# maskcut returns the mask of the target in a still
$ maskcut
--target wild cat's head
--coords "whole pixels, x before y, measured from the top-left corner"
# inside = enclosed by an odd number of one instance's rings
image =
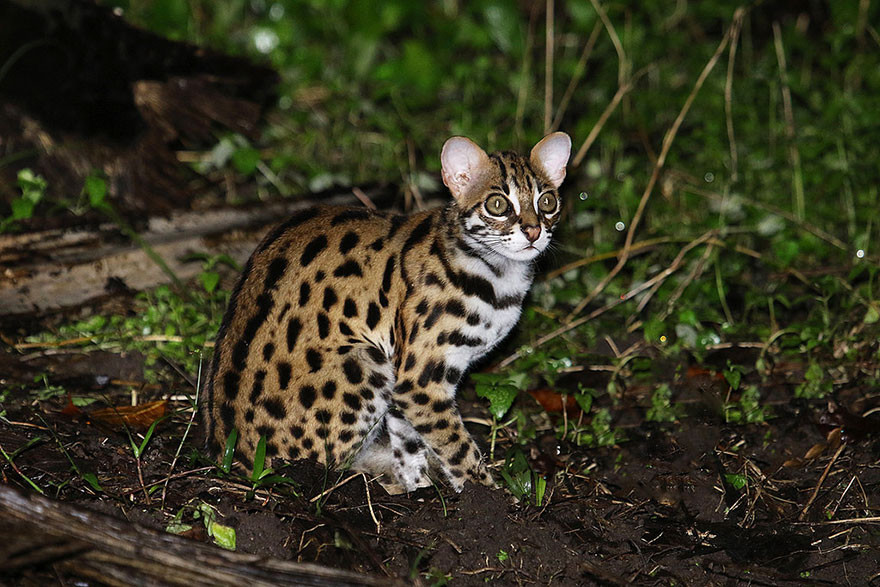
[[[499,152],[488,155],[474,142],[464,137],[453,137],[447,140],[441,152],[442,178],[457,203],[465,242],[477,251],[493,253],[514,261],[529,261],[536,258],[547,248],[561,214],[561,202],[557,191],[564,180],[572,142],[564,132],[555,132],[545,137],[533,147],[528,158],[512,152]]]

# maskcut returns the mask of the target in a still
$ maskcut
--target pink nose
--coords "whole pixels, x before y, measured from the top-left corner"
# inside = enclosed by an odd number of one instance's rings
[[[541,227],[533,225],[523,225],[521,228],[526,237],[530,243],[535,242],[539,237],[541,233]]]

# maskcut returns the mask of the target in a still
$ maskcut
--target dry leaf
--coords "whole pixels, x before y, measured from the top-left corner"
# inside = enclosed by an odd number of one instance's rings
[[[545,411],[555,413],[562,412],[563,407],[562,400],[562,395],[548,388],[527,391],[542,407]],[[579,409],[573,395],[567,395],[565,405],[566,411],[570,412]]]
[[[167,408],[167,400],[161,400],[135,406],[125,406],[105,408],[94,411],[90,415],[94,420],[112,427],[120,427],[124,424],[132,428],[140,430],[146,430],[155,421],[165,415]]]

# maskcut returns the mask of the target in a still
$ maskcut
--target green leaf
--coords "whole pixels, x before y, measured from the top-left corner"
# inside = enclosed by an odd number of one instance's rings
[[[260,152],[256,149],[250,146],[246,146],[238,149],[232,153],[232,161],[237,171],[242,174],[248,176],[253,174],[261,160]]]
[[[80,476],[92,487],[92,489],[97,492],[104,492],[98,481],[97,476],[93,473],[84,473]]]
[[[592,406],[593,400],[593,391],[589,389],[588,391],[577,393],[573,396],[577,404],[578,404],[585,414],[590,412]]]
[[[266,437],[261,435],[256,448],[252,473],[251,481],[255,483],[263,476],[264,470],[266,451]]]
[[[725,479],[732,487],[738,491],[743,489],[747,485],[748,481],[747,476],[739,474],[735,474],[725,473]]]
[[[724,370],[723,375],[730,386],[734,390],[738,390],[740,385],[742,375],[740,371],[735,369]]]
[[[500,419],[507,413],[519,392],[518,388],[511,384],[498,384],[494,385],[476,384],[476,392],[478,396],[489,400],[490,404],[490,411],[495,418]]]
[[[236,533],[235,529],[229,526],[223,525],[216,522],[212,522],[209,531],[209,533],[217,545],[225,549],[233,551],[236,549]]]
[[[221,466],[221,468],[225,473],[229,473],[233,461],[235,448],[238,439],[239,433],[237,428],[233,428],[228,437],[225,446],[224,454]]]
[[[219,282],[220,278],[220,274],[216,272],[210,271],[205,271],[199,274],[199,278],[201,282],[203,287],[208,293],[212,293],[216,288]]]
[[[90,174],[86,179],[84,189],[85,193],[88,195],[90,205],[94,208],[100,208],[104,206],[107,193],[107,185],[105,179],[99,175],[95,174]]]
[[[877,323],[880,318],[880,311],[877,306],[872,304],[871,306],[870,304],[863,320],[864,324],[872,324]]]

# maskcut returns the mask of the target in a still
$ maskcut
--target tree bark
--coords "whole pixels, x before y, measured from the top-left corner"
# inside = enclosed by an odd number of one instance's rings
[[[290,562],[256,555],[231,552],[167,533],[160,532],[61,502],[34,495],[26,495],[8,486],[0,485],[0,531],[5,538],[0,545],[0,581],[46,566],[69,577],[81,577],[109,585],[127,585],[236,586],[302,585],[315,586],[339,586],[404,585],[403,581],[358,574],[312,564]]]

